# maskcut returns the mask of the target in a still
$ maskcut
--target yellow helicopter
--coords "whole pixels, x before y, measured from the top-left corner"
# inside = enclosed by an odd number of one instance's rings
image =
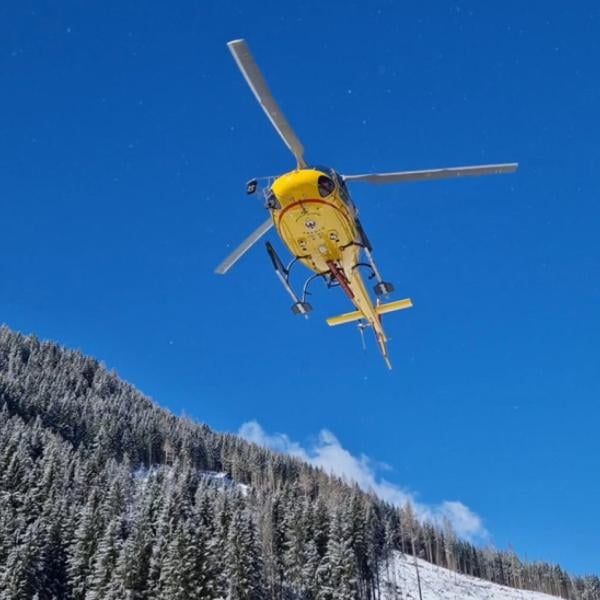
[[[304,149],[273,97],[245,41],[240,39],[227,44],[243,76],[274,127],[296,159],[297,164],[294,170],[279,176],[250,180],[246,188],[247,194],[255,194],[260,186],[269,218],[244,240],[214,271],[223,275],[273,226],[293,257],[288,266],[284,264],[268,241],[266,247],[278,277],[293,301],[292,312],[306,316],[313,309],[307,301],[309,285],[316,279],[322,278],[329,287],[339,287],[355,307],[354,311],[327,319],[330,326],[357,321],[361,335],[368,326],[373,329],[382,355],[389,369],[391,365],[387,349],[387,338],[382,325],[381,315],[411,307],[412,303],[409,298],[386,303],[379,301],[394,291],[393,285],[382,278],[373,258],[371,245],[358,219],[358,213],[346,186],[346,182],[364,182],[378,184],[407,182],[457,177],[509,173],[517,169],[518,163],[511,163],[372,174],[342,175],[328,167],[308,165],[304,158]],[[315,273],[307,279],[300,294],[296,294],[290,284],[290,271],[298,261]],[[366,269],[375,281],[374,291],[377,298],[374,303],[367,291],[361,269]]]

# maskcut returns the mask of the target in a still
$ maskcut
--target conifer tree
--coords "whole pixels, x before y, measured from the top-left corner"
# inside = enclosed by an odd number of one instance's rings
[[[89,586],[89,579],[92,568],[92,563],[96,548],[98,535],[95,516],[97,501],[97,491],[93,488],[87,502],[82,508],[69,550],[67,565],[70,586],[74,600],[84,600],[85,594]]]
[[[122,542],[120,535],[122,527],[121,519],[121,515],[117,514],[109,523],[102,537],[99,542],[96,550],[92,569],[88,578],[87,589],[85,596],[85,600],[102,600],[107,596],[107,592],[111,585],[111,581],[115,575],[117,562],[119,555]]]
[[[306,544],[304,550],[304,560],[302,570],[303,591],[308,598],[313,599],[317,597],[318,591],[318,583],[317,572],[319,567],[320,559],[314,540],[310,539]]]
[[[135,498],[135,504],[132,511],[128,534],[121,546],[114,573],[110,586],[111,593],[117,594],[121,593],[121,597],[133,600],[142,599],[149,590],[153,590],[151,585],[150,568],[153,547],[154,505],[157,500],[155,495],[158,490],[154,476],[149,476],[146,486]]]
[[[331,600],[355,600],[358,596],[355,555],[352,549],[352,524],[344,520],[341,511],[337,511],[334,516],[327,551],[327,558],[329,574],[328,588],[332,590]]]
[[[189,549],[189,540],[186,535],[183,522],[180,522],[171,536],[166,555],[161,571],[159,583],[159,592],[157,596],[160,600],[186,600],[192,597],[192,565],[190,564]]]
[[[283,525],[284,531],[284,538],[282,551],[282,560],[285,572],[285,577],[287,581],[287,586],[293,595],[299,595],[304,585],[304,571],[305,549],[306,523],[302,509],[296,502],[292,501],[287,507]]]
[[[264,596],[262,586],[262,562],[257,543],[254,524],[251,516],[245,511],[237,509],[234,513],[231,521],[227,542],[225,562],[225,577],[227,588],[227,600],[262,600]]]
[[[0,600],[28,600],[43,589],[42,570],[43,555],[44,549],[41,545],[39,536],[40,530],[39,523],[36,521],[26,528],[23,534],[8,555],[5,567],[0,576]]]

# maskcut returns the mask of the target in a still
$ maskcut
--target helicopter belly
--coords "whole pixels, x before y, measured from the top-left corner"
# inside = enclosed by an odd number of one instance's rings
[[[312,200],[308,199],[294,202],[282,209],[275,219],[279,234],[293,255],[300,258],[306,266],[317,272],[324,272],[329,270],[327,263],[331,261],[341,261],[343,256],[343,247],[351,245],[355,238],[351,218],[347,212],[333,203],[318,199]]]

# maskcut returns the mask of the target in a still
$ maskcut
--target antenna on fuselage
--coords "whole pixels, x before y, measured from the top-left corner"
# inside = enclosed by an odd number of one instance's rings
[[[359,333],[361,337],[361,343],[363,351],[366,351],[366,342],[364,332],[370,325],[367,321],[366,323],[362,318],[358,323],[357,325]]]

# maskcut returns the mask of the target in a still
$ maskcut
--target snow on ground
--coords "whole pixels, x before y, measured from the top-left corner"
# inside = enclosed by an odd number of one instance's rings
[[[226,472],[206,471],[202,471],[201,476],[204,480],[211,481],[222,487],[229,488],[234,487],[238,489],[243,496],[248,496],[250,489],[250,485],[235,482]]]
[[[417,562],[418,566],[423,600],[556,600],[556,597],[541,593],[514,589],[469,576],[462,575],[419,559]],[[386,589],[382,595],[382,600],[419,600],[419,595],[416,570],[413,557],[396,552],[387,572],[384,567],[383,573]]]
[[[237,488],[243,496],[248,496],[251,489],[250,485],[238,483],[231,479],[227,473],[214,471],[200,471],[198,475],[205,481],[211,482],[221,488]],[[150,467],[140,467],[133,472],[134,479],[138,482],[138,485],[146,485],[149,478],[159,471],[166,471],[167,474],[172,473],[169,466],[165,465],[154,465]]]

